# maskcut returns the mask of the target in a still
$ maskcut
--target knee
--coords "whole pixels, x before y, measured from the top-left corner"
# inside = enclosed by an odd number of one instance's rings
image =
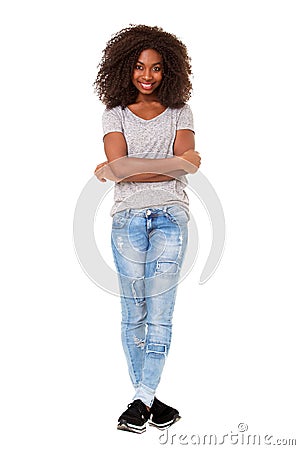
[[[165,275],[172,274],[176,274],[178,273],[180,268],[179,265],[178,261],[174,260],[158,260],[156,266],[155,270],[155,274],[161,274]]]
[[[142,278],[135,278],[131,283],[131,292],[134,299],[136,305],[140,305],[141,306],[145,304],[145,281],[144,277],[140,277]]]
[[[145,303],[145,277],[132,276],[121,274],[119,274],[120,280],[121,293],[121,297],[125,298],[127,302],[128,301],[133,300],[134,304],[138,306],[143,306]]]
[[[159,358],[166,357],[168,353],[169,349],[169,344],[166,343],[156,342],[149,341],[146,345],[146,354],[151,357],[154,358]]]

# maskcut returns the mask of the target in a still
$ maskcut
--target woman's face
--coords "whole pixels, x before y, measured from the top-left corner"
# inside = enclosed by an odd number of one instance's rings
[[[147,49],[142,51],[138,58],[138,60],[135,65],[132,76],[132,81],[134,85],[138,90],[140,94],[147,95],[152,94],[156,88],[161,84],[162,78],[163,63],[161,55],[156,51],[152,49]]]

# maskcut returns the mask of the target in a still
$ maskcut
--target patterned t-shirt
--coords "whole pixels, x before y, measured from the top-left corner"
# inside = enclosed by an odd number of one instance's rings
[[[124,135],[127,145],[127,157],[155,158],[165,158],[173,156],[173,148],[177,130],[184,129],[188,129],[194,131],[193,120],[193,116],[189,105],[185,104],[181,109],[166,108],[161,114],[150,120],[141,119],[128,108],[123,108],[120,106],[110,109],[105,109],[103,116],[103,130],[104,136],[111,132],[120,132]],[[165,205],[179,204],[189,211],[189,200],[184,188],[187,184],[186,176],[182,176],[177,179],[159,182],[123,182],[115,183],[114,192],[114,204],[111,210],[111,217],[115,212],[130,208],[140,209]]]

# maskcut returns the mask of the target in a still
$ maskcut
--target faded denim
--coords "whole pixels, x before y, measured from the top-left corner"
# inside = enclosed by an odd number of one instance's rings
[[[188,240],[188,227],[189,215],[184,208],[177,204],[169,206],[152,207],[144,209],[127,209],[114,214],[112,226],[111,241],[114,260],[118,274],[122,311],[121,334],[123,347],[127,361],[130,377],[136,391],[134,399],[141,399],[146,405],[151,406],[153,401],[156,389],[159,383],[167,355],[170,347],[172,332],[172,319],[178,282]]]

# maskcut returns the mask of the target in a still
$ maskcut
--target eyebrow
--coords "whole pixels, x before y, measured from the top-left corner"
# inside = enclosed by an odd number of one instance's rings
[[[160,64],[161,66],[161,62],[159,60],[159,62],[152,64],[152,66],[159,65]],[[144,65],[145,64],[141,61],[137,61],[137,63]]]

